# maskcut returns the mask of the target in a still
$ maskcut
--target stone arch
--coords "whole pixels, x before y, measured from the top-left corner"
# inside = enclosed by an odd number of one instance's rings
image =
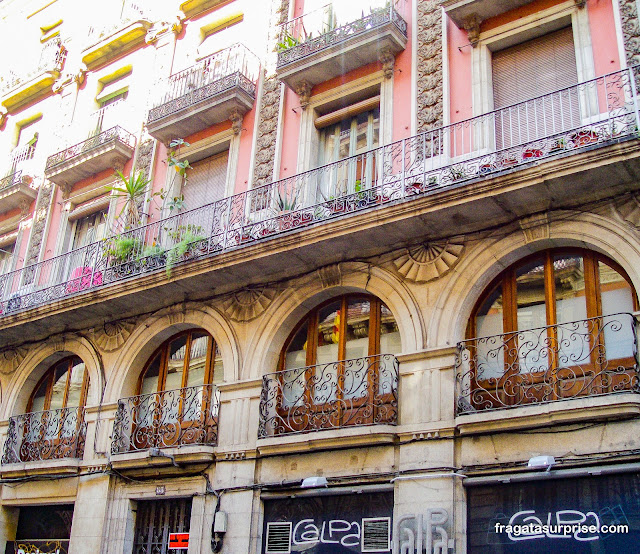
[[[381,268],[362,263],[341,263],[338,272],[339,276],[331,286],[325,286],[316,273],[308,277],[296,287],[289,288],[290,293],[280,295],[266,311],[260,323],[260,330],[255,339],[247,348],[248,355],[241,374],[241,379],[256,379],[269,372],[275,371],[277,360],[284,343],[296,324],[313,308],[324,301],[336,296],[351,292],[365,292],[378,297],[387,305],[394,315],[398,324],[403,352],[411,352],[421,349],[424,343],[424,322],[416,301],[404,283],[391,273]]]
[[[629,227],[610,218],[595,213],[574,214],[572,218],[549,223],[549,238],[526,242],[523,233],[516,232],[492,241],[483,240],[468,250],[467,254],[452,272],[448,282],[437,299],[433,309],[433,315],[427,326],[428,346],[452,346],[464,338],[466,326],[476,301],[493,279],[505,269],[526,256],[545,249],[559,247],[578,247],[602,253],[619,264],[626,272],[636,290],[640,290],[640,247],[637,234]]]
[[[4,404],[2,418],[6,419],[12,415],[16,415],[25,412],[29,398],[39,380],[54,363],[68,356],[77,355],[82,359],[89,373],[90,383],[86,404],[88,406],[94,406],[100,403],[105,383],[104,370],[102,359],[90,341],[83,337],[73,337],[57,341],[49,341],[30,349],[22,362],[17,369],[11,382],[7,388],[7,400]]]
[[[114,372],[112,377],[107,384],[104,401],[115,402],[120,398],[135,395],[139,375],[148,359],[161,344],[173,335],[183,330],[199,327],[207,331],[214,337],[222,355],[225,381],[232,381],[237,379],[240,356],[237,339],[233,330],[228,323],[214,308],[204,306],[181,309],[171,308],[155,314],[140,322],[132,332],[125,347],[121,350],[114,364],[114,368],[123,368],[123,370]]]

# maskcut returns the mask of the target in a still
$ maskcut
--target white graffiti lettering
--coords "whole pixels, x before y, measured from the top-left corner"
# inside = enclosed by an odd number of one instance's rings
[[[323,521],[320,526],[316,525],[313,519],[303,519],[296,524],[293,531],[293,544],[298,545],[311,545],[319,543],[326,544],[340,544],[347,547],[352,546],[356,546],[360,544],[361,527],[358,522],[349,522],[345,520],[336,519],[336,520]]]

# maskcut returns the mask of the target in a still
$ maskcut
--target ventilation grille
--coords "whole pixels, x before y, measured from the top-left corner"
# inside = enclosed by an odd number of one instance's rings
[[[279,522],[277,523],[267,523],[266,549],[265,554],[290,554],[291,550],[291,544],[292,522]]]
[[[388,517],[383,517],[379,518],[362,518],[362,532],[361,553],[390,552],[391,519]]]

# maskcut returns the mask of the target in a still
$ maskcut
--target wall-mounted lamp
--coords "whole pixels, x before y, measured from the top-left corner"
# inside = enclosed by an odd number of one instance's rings
[[[304,478],[301,484],[301,488],[309,488],[328,487],[328,482],[326,477],[320,476],[315,476],[311,477]]]
[[[544,456],[536,456],[529,459],[527,467],[531,469],[545,469],[548,473],[556,463],[555,458],[552,456],[542,455]]]

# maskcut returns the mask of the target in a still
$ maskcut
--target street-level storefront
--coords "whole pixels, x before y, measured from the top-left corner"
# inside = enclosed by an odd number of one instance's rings
[[[526,476],[533,480],[517,482],[517,478],[485,484],[480,480],[471,480],[467,483],[468,517],[468,553],[524,554],[546,552],[575,554],[637,552],[640,541],[640,473],[610,473],[596,469],[579,476],[568,472],[544,473]]]
[[[63,505],[27,506],[18,508],[19,512],[15,541],[8,541],[6,547],[5,554],[64,554],[68,553],[74,505]]]

